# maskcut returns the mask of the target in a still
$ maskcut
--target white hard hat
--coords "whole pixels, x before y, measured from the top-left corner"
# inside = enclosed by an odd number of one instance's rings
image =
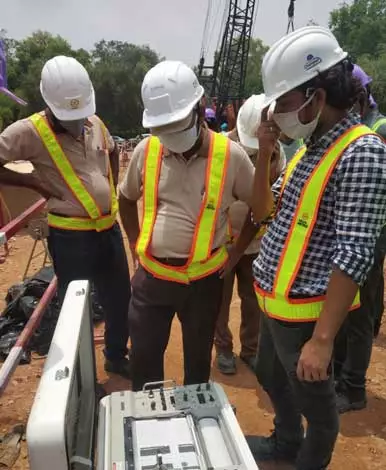
[[[261,121],[261,113],[264,108],[265,98],[265,94],[258,95],[251,95],[240,108],[237,117],[237,131],[240,142],[243,146],[255,149],[259,149],[259,142],[256,133]]]
[[[64,121],[76,120],[89,117],[95,114],[96,108],[94,90],[87,71],[77,60],[71,57],[61,56],[56,56],[46,62],[42,70],[41,76],[40,89],[42,97],[57,119]]]
[[[262,65],[262,75],[264,90],[266,97],[266,105],[268,105],[283,95],[292,90],[307,82],[322,72],[327,70],[347,57],[347,53],[341,48],[337,40],[330,30],[317,26],[309,26],[297,30],[281,39],[272,46],[264,57]]]
[[[192,111],[194,107],[200,100],[204,93],[204,89],[199,83],[197,78],[193,70],[183,63],[178,61],[163,61],[151,69],[146,75],[143,81],[142,88],[142,98],[144,106],[143,121],[143,128],[149,128],[158,127],[184,120]]]

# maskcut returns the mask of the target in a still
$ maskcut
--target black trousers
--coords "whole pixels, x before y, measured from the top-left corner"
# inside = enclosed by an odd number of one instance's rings
[[[370,363],[373,341],[378,332],[384,308],[384,286],[383,267],[384,255],[378,243],[374,263],[360,292],[360,298],[361,304],[360,308],[349,313],[336,339],[335,346],[335,358],[334,369],[336,378],[339,382],[340,387],[350,395],[353,400],[361,400],[365,398],[366,373]]]
[[[272,319],[262,314],[260,329],[260,336],[258,348],[256,374],[259,382],[271,399],[275,414],[274,422],[278,440],[297,446],[301,443],[296,466],[296,470],[321,470],[327,468],[330,461],[339,430],[339,418],[337,410],[334,386],[332,374],[327,381],[317,382],[302,382],[298,380],[296,370],[302,347],[312,336],[314,328],[314,323],[287,323]],[[304,440],[301,419],[302,414],[306,419],[308,424],[306,436]]]
[[[181,323],[183,339],[184,367],[184,384],[190,384],[203,383],[209,380],[211,364],[211,356],[215,327],[222,299],[223,282],[216,273],[187,285],[177,283],[156,278],[140,266],[132,280],[132,295],[129,311],[131,342],[131,360],[134,392],[140,390],[146,382],[164,381],[164,354],[169,340],[172,321],[176,313]]]
[[[113,362],[124,358],[128,352],[127,345],[129,336],[128,315],[128,309],[131,291],[129,272],[126,254],[120,228],[117,223],[110,229],[102,232],[90,231],[75,231],[50,228],[48,243],[49,250],[53,261],[54,269],[58,279],[58,291],[59,299],[63,301],[69,283],[74,280],[90,280],[94,285],[97,293],[97,297],[105,313],[105,357]]]

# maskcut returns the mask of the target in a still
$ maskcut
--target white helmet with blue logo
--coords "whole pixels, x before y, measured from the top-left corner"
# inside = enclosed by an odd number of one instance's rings
[[[322,72],[327,70],[343,60],[347,57],[347,52],[343,51],[335,37],[330,30],[317,26],[310,26],[299,29],[292,33],[282,38],[271,47],[265,56],[262,65],[262,77],[264,89],[266,97],[265,106],[270,104],[288,92],[307,82]]]

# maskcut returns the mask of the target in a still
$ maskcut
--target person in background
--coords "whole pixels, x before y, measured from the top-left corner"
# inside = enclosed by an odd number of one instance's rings
[[[304,145],[303,139],[292,139],[285,135],[286,134],[281,133],[279,139],[280,142],[285,153],[287,165],[289,163],[296,154],[300,148]]]
[[[275,206],[275,214],[262,241],[259,254],[253,265],[258,301],[263,312],[256,365],[257,378],[270,397],[275,414],[273,435],[267,437],[255,436],[248,439],[256,460],[285,460],[295,462],[296,470],[325,470],[329,466],[339,430],[339,421],[332,363],[335,338],[349,311],[359,307],[359,286],[363,284],[371,267],[376,242],[386,219],[386,146],[381,138],[360,123],[357,114],[350,112],[361,92],[361,85],[352,75],[353,65],[331,32],[319,26],[309,26],[298,30],[282,38],[269,49],[263,60],[262,75],[267,107],[262,114],[262,122],[257,133],[260,145],[251,204],[254,222],[265,221]],[[288,164],[284,175],[271,187],[268,174],[271,156],[281,132],[293,139],[305,139],[305,147]],[[306,435],[302,425],[302,414],[307,422]],[[275,101],[274,109],[266,109]]]
[[[335,371],[338,408],[340,413],[363,409],[367,404],[366,389],[366,375],[370,362],[374,335],[378,334],[384,309],[384,277],[383,270],[386,248],[386,231],[384,227],[377,242],[374,255],[374,261],[365,281],[360,290],[360,296],[361,306],[349,314],[339,333],[335,346],[335,354],[334,371]],[[355,110],[359,112],[363,123],[376,132],[384,139],[386,138],[386,118],[380,113],[377,105],[371,93],[370,85],[372,80],[360,66],[354,65],[353,75],[361,83],[362,89]]]
[[[229,327],[229,317],[235,277],[237,279],[237,289],[241,303],[240,307],[241,313],[240,338],[241,346],[240,359],[254,371],[259,331],[260,311],[253,286],[252,263],[257,255],[263,230],[258,233],[230,274],[224,280],[224,287],[223,298],[215,333],[216,361],[217,368],[224,374],[230,375],[236,373],[236,362],[233,350],[233,340],[231,331]],[[238,142],[248,154],[254,165],[258,156],[259,143],[255,134],[259,124],[265,95],[252,95],[240,108],[237,119],[237,127],[227,135]],[[236,201],[230,208],[229,212],[230,220],[230,228],[232,239],[236,239],[241,232],[245,219],[250,211],[248,205],[240,201]],[[286,166],[285,156],[280,144],[278,143],[272,155],[271,174],[272,185]]]
[[[59,300],[63,301],[69,283],[74,280],[90,279],[97,290],[97,296],[105,314],[105,370],[130,379],[130,368],[127,345],[129,336],[128,309],[131,289],[127,259],[117,218],[118,205],[115,192],[119,170],[119,155],[115,144],[104,124],[96,114],[94,90],[86,69],[73,57],[57,56],[46,62],[41,73],[40,91],[47,106],[46,110],[14,123],[4,130],[0,137],[0,184],[25,187],[35,190],[47,199],[49,232],[48,245],[57,279]],[[35,169],[34,173],[22,174],[4,168],[5,163],[21,160],[31,161]]]
[[[184,365],[184,384],[207,383],[210,373],[211,357],[215,327],[222,299],[223,277],[242,252],[236,245],[228,251],[226,245],[229,208],[235,200],[249,201],[255,169],[247,154],[236,144],[223,135],[210,131],[204,125],[204,108],[200,104],[204,91],[193,71],[180,61],[165,61],[158,64],[147,73],[142,84],[142,98],[144,106],[143,127],[151,129],[152,137],[144,139],[135,149],[126,174],[120,186],[120,214],[131,248],[140,264],[132,280],[132,298],[129,310],[131,333],[131,356],[133,379],[133,390],[140,390],[146,382],[162,381],[164,377],[164,355],[169,339],[171,325],[176,312],[181,323],[183,339]],[[243,232],[238,239],[239,247],[245,235],[249,243],[257,231],[248,217]],[[143,196],[143,214],[141,230],[139,224],[137,202]]]
[[[215,111],[211,108],[206,108],[205,111],[205,121],[209,129],[215,132],[219,132],[219,128],[218,123],[216,117]]]

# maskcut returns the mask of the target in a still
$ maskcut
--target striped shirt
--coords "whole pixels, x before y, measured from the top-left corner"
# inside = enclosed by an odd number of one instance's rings
[[[360,138],[347,147],[331,175],[322,198],[318,215],[309,243],[296,279],[290,291],[290,297],[304,298],[325,295],[333,266],[347,274],[355,283],[362,284],[373,262],[374,249],[376,241],[386,220],[386,146],[378,136],[368,135]],[[311,173],[327,149],[348,129],[360,123],[358,116],[351,113],[318,140],[307,142],[307,152],[297,164],[284,190],[278,211],[262,241],[260,253],[253,265],[254,276],[260,288],[268,292],[272,291],[274,281],[280,258],[296,209],[301,191]],[[276,202],[279,195],[283,177],[273,185],[273,192]]]

